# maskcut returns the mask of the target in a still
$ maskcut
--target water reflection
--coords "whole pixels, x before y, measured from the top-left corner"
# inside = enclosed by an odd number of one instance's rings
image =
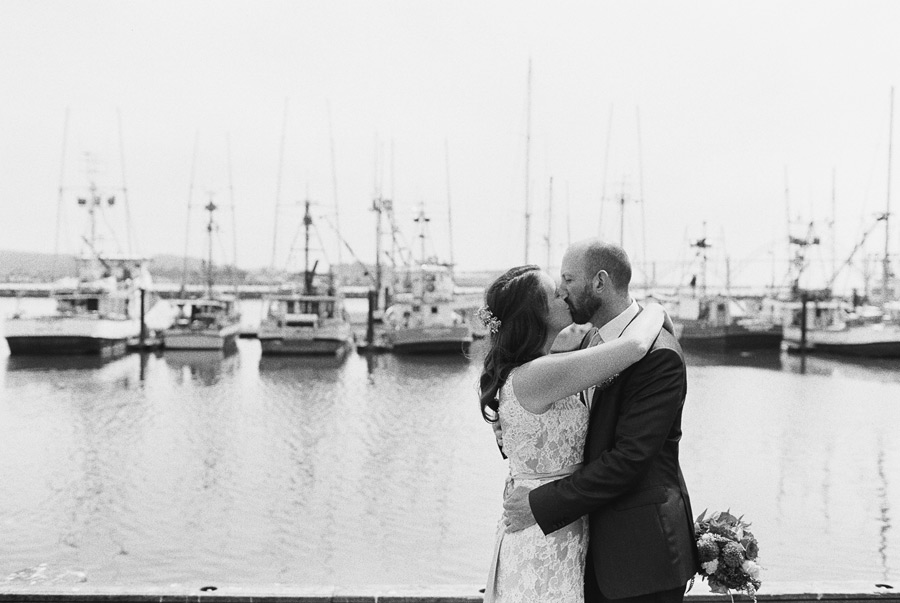
[[[756,368],[768,370],[782,370],[783,362],[781,353],[776,350],[757,350],[740,352],[736,351],[716,352],[712,351],[706,352],[693,350],[685,353],[685,363],[689,366],[730,366]]]
[[[878,483],[877,491],[880,514],[879,539],[878,552],[882,568],[882,576],[883,582],[888,582],[890,574],[887,551],[888,547],[888,534],[891,528],[889,499],[887,495],[888,491],[888,486],[885,469],[885,456],[882,436],[879,434],[878,443],[878,454],[876,463],[877,467]]]
[[[883,382],[888,381],[900,383],[900,359],[851,357],[816,354],[792,354],[782,353],[782,364],[785,371],[797,374],[803,374],[833,377],[845,377]]]
[[[167,350],[164,354],[166,364],[177,372],[180,384],[186,381],[193,381],[205,386],[212,386],[220,382],[223,376],[234,374],[239,364],[239,354],[228,354],[222,351],[202,350],[195,351]]]

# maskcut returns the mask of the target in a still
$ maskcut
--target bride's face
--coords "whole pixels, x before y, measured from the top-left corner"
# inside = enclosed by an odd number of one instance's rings
[[[546,294],[548,310],[548,327],[551,332],[557,332],[570,325],[573,321],[569,307],[565,300],[560,295],[555,282],[549,274],[542,272],[541,277],[542,284]]]

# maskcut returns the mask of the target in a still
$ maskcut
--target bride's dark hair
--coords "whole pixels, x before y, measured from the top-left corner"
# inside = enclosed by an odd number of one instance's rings
[[[494,281],[485,292],[485,306],[501,324],[495,333],[491,333],[480,379],[480,404],[483,417],[489,422],[496,422],[499,404],[498,393],[512,369],[540,356],[548,333],[547,318],[549,310],[545,292],[540,281],[540,268],[535,265],[525,265],[512,268]]]

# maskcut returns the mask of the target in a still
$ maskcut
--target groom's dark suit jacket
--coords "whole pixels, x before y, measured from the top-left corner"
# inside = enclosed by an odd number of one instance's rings
[[[539,487],[529,494],[530,506],[544,534],[556,531],[585,514],[589,515],[591,556],[600,589],[606,598],[618,599],[683,587],[699,568],[689,496],[679,464],[682,413],[687,387],[685,367],[680,346],[672,334],[663,329],[648,354],[623,372],[606,389],[595,391],[585,449],[584,466],[571,476]]]

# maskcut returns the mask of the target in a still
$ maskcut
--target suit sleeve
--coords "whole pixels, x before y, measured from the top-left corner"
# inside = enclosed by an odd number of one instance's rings
[[[628,382],[629,390],[623,403],[615,433],[614,446],[570,476],[538,487],[529,494],[530,506],[539,526],[545,534],[558,530],[586,514],[590,513],[629,491],[647,472],[667,439],[684,399],[684,365],[680,356],[673,350],[659,347],[634,366]]]

